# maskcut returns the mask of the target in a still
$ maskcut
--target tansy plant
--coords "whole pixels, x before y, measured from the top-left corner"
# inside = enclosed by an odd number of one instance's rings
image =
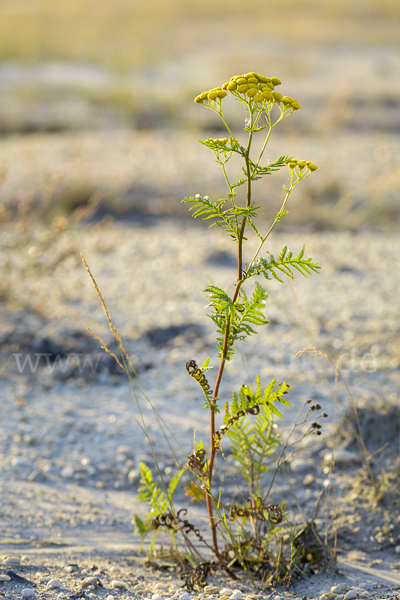
[[[209,301],[209,315],[216,327],[218,368],[213,386],[205,375],[211,367],[208,357],[200,367],[194,359],[187,362],[186,369],[200,387],[204,398],[204,406],[210,415],[209,443],[195,439],[193,452],[186,458],[184,468],[166,485],[157,466],[159,477],[155,478],[148,466],[141,464],[141,481],[138,498],[151,506],[145,522],[135,514],[134,523],[143,540],[149,532],[153,532],[152,552],[155,532],[163,531],[168,534],[177,553],[177,536],[181,536],[186,548],[186,556],[196,569],[186,583],[203,585],[213,563],[205,562],[198,545],[203,543],[214,555],[218,565],[235,577],[235,567],[240,567],[254,574],[258,572],[267,581],[278,579],[294,564],[299,545],[292,534],[290,560],[285,564],[279,532],[285,526],[286,516],[281,506],[268,501],[276,471],[285,459],[284,451],[296,442],[288,441],[283,445],[273,425],[274,416],[283,417],[277,405],[289,405],[286,396],[291,387],[285,382],[277,384],[275,379],[265,385],[258,374],[254,386],[244,385],[228,399],[220,397],[220,388],[226,362],[232,360],[237,343],[256,333],[256,329],[268,323],[263,313],[268,295],[257,278],[283,282],[283,276],[293,279],[296,272],[306,276],[321,267],[304,255],[304,247],[295,255],[285,245],[277,257],[265,250],[266,243],[277,223],[288,214],[286,207],[293,189],[317,169],[314,163],[283,155],[273,162],[262,162],[270,136],[277,125],[301,108],[299,102],[274,90],[282,83],[277,77],[267,77],[252,73],[233,77],[221,87],[204,92],[195,98],[196,103],[214,112],[222,120],[228,135],[220,139],[207,138],[199,141],[211,149],[224,174],[228,190],[226,198],[215,200],[197,194],[182,201],[191,204],[192,217],[206,220],[223,229],[235,244],[237,252],[237,271],[233,294],[213,284],[204,289]],[[284,186],[285,194],[279,211],[266,231],[261,231],[257,222],[258,207],[253,199],[253,183],[279,169],[287,169],[289,183]],[[173,495],[183,475],[186,479],[186,493],[194,500],[205,501],[209,524],[209,535],[202,532],[186,519],[186,510],[175,510]],[[248,487],[246,498],[241,491],[242,503],[229,503],[224,494],[223,486],[216,493],[213,483],[215,462],[218,456],[227,462],[232,475],[246,480]],[[223,113],[223,103],[228,94],[245,108],[245,146],[233,132]],[[267,493],[263,497],[261,485],[267,470],[266,459],[279,445],[281,450]],[[321,432],[319,422],[308,422],[321,407],[314,405],[308,407],[308,412],[297,419],[291,433],[300,425],[310,424],[304,435]],[[242,178],[231,179],[227,164],[235,154],[242,160]],[[253,255],[245,257],[244,252],[247,230],[258,239],[258,246]],[[253,137],[265,135],[258,157],[253,155]],[[230,441],[230,454],[224,454],[225,437]],[[251,279],[256,282],[251,290]]]

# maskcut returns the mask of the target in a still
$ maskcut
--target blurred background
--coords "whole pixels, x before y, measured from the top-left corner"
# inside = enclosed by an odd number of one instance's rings
[[[299,1],[179,0],[0,0],[0,375],[3,379],[0,401],[0,470],[31,481],[61,478],[106,487],[130,487],[139,475],[134,468],[142,447],[134,441],[139,432],[131,417],[133,397],[127,381],[84,327],[85,322],[118,353],[98,299],[78,253],[83,251],[147,392],[174,426],[191,442],[193,422],[206,429],[197,391],[184,369],[187,359],[215,358],[215,337],[211,321],[205,318],[203,289],[211,283],[229,290],[236,272],[235,245],[219,230],[191,220],[181,198],[199,193],[214,199],[225,193],[221,172],[210,151],[196,140],[206,137],[224,137],[217,115],[192,101],[200,92],[224,84],[231,76],[252,71],[283,81],[278,91],[297,99],[303,107],[275,129],[265,158],[275,161],[282,153],[316,163],[320,168],[294,191],[287,215],[275,230],[267,249],[277,253],[286,242],[296,254],[306,242],[306,253],[323,266],[320,276],[296,279],[292,287],[269,281],[268,327],[239,349],[237,359],[228,365],[222,396],[260,376],[291,382],[294,409],[311,395],[330,413],[336,392],[332,369],[306,356],[294,360],[293,355],[306,346],[316,346],[341,363],[357,400],[399,404],[400,366],[400,326],[398,304],[400,293],[400,167],[400,0],[303,0]],[[287,170],[257,182],[256,197],[265,231],[280,206]],[[244,112],[230,96],[223,104],[237,136],[243,135]],[[154,418],[150,425],[159,442],[159,425]],[[122,443],[136,446],[127,453],[117,449]],[[346,391],[339,390],[339,399],[348,402]],[[398,449],[398,429],[392,437]]]
[[[308,0],[290,3],[255,0],[249,4],[233,0],[190,2],[179,0],[142,2],[129,0],[0,0],[0,173],[1,179],[0,216],[5,223],[17,216],[43,216],[63,228],[63,219],[85,220],[94,216],[152,213],[187,214],[178,201],[185,195],[222,193],[223,182],[217,166],[195,138],[222,134],[217,116],[192,102],[195,94],[222,84],[233,75],[252,70],[282,79],[281,91],[298,99],[303,108],[276,131],[268,157],[272,160],[284,153],[316,162],[321,170],[300,189],[297,202],[291,207],[291,225],[323,229],[353,229],[398,226],[400,215],[400,172],[397,166],[400,144],[400,3],[396,0]],[[239,130],[245,117],[232,100],[226,100],[226,110]],[[280,190],[285,179],[268,181],[270,199]],[[265,217],[272,217],[281,198],[265,207]]]

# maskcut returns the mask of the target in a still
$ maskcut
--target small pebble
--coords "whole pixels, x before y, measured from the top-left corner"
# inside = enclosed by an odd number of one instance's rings
[[[161,596],[158,594],[153,594],[152,599],[153,600],[163,600]]]
[[[399,545],[395,547],[395,552],[398,554],[400,554],[400,545]]]
[[[114,596],[110,595],[109,594],[106,598],[106,600],[114,600]]]
[[[168,584],[164,582],[159,582],[155,584],[154,588],[156,591],[159,590],[168,590]]]
[[[52,578],[47,576],[41,576],[43,577],[39,577],[39,583],[45,584],[49,582]]]
[[[4,562],[4,564],[9,565],[18,565],[21,563],[21,559],[18,557],[7,557]]]
[[[113,588],[125,588],[127,587],[125,582],[118,580],[112,580],[110,586]]]
[[[230,597],[230,600],[242,600],[242,592],[239,590],[234,590]]]
[[[4,574],[0,574],[0,581],[10,581],[10,577],[8,575]]]
[[[357,593],[356,591],[352,589],[347,592],[344,597],[344,600],[352,600],[356,598],[357,597]]]
[[[186,593],[183,594],[179,596],[180,600],[191,600],[190,596]]]
[[[315,466],[315,462],[311,459],[296,459],[290,462],[291,471],[295,472],[302,473],[310,470]]]
[[[63,584],[56,579],[50,579],[47,584],[47,587],[50,589],[61,588]]]
[[[335,598],[335,594],[332,592],[327,592],[323,594],[318,598],[322,599],[326,599],[333,600],[331,599]]]
[[[335,593],[336,594],[342,594],[347,592],[350,588],[348,584],[344,583],[340,583],[332,587],[330,591]]]
[[[218,587],[217,587],[213,585],[208,585],[204,587],[204,592],[207,593],[211,594],[218,593]]]
[[[229,588],[224,588],[220,590],[219,594],[226,597],[231,595],[232,594],[234,590]]]
[[[23,598],[29,598],[35,596],[35,592],[33,589],[29,588],[24,588],[21,593]]]
[[[120,569],[118,567],[114,566],[112,566],[110,570],[111,573],[119,573],[120,571]]]

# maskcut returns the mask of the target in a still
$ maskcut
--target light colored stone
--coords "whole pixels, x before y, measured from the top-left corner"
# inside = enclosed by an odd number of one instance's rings
[[[205,585],[204,591],[205,593],[214,594],[218,593],[219,591],[218,587],[214,585],[207,585],[206,587]]]
[[[191,600],[190,596],[188,596],[190,595],[186,593],[179,595],[180,600]]]
[[[110,585],[112,589],[113,588],[126,588],[127,586],[128,585],[124,582],[120,580],[113,580]]]
[[[71,466],[67,465],[60,471],[60,473],[61,477],[65,479],[69,479],[73,477],[75,472],[73,468]]]
[[[234,590],[230,597],[230,600],[242,600],[242,596],[243,596],[241,591],[239,590]]]
[[[335,594],[332,592],[325,592],[327,593],[323,593],[319,598],[321,599],[325,599],[332,600],[334,597],[335,599]]]
[[[0,574],[0,581],[10,581],[10,577],[8,575],[4,574]]]
[[[106,598],[106,600],[114,600],[114,596],[112,595],[108,595]]]
[[[231,595],[232,594],[234,590],[230,588],[224,588],[219,591],[219,595],[227,597]]]
[[[356,597],[357,599],[357,593],[354,589],[350,589],[344,596],[344,600],[354,600]]]
[[[168,584],[164,582],[159,582],[155,584],[154,588],[156,591],[159,590],[168,590]]]
[[[35,591],[31,588],[26,588],[21,591],[22,597],[27,598],[34,597],[35,595]]]
[[[400,554],[400,545],[399,545],[395,547],[395,552],[398,554]]]
[[[118,567],[114,566],[113,566],[110,568],[110,572],[113,573],[119,573],[120,571],[120,569]]]
[[[4,562],[4,564],[9,565],[18,565],[21,563],[21,559],[18,557],[7,557]]]
[[[39,583],[45,584],[49,582],[52,578],[48,576],[41,576],[43,577],[39,577]]]
[[[358,453],[349,451],[344,449],[339,449],[333,452],[329,452],[324,455],[323,459],[326,464],[332,462],[332,456],[335,463],[344,465],[349,464],[355,462],[360,462],[360,456]]]
[[[50,579],[47,584],[47,588],[50,589],[62,588],[62,583],[56,579]]]
[[[152,599],[150,600],[163,600],[161,596],[158,594],[153,594]]]
[[[303,473],[312,469],[315,467],[315,462],[311,459],[295,459],[289,463],[292,471],[294,472]]]
[[[339,594],[343,594],[347,592],[350,588],[348,584],[344,583],[341,583],[331,587],[331,591],[335,593],[336,595]]]

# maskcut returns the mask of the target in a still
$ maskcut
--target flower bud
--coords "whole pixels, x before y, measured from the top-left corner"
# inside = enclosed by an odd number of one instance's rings
[[[249,83],[248,82],[248,87],[250,88],[254,88],[258,90],[258,84],[253,82]]]
[[[264,76],[261,76],[261,74],[258,78],[261,83],[266,83],[268,82],[268,78]]]
[[[271,91],[263,91],[262,96],[263,94],[263,98],[269,101],[273,101],[274,99],[273,95],[272,95]]]
[[[271,80],[272,83],[277,86],[281,84],[281,83],[280,79],[276,77],[272,77]]]
[[[205,91],[200,94],[200,98],[203,100],[207,98],[209,91]]]
[[[203,101],[203,100],[200,95],[198,96],[194,99],[195,104],[196,103],[201,103],[202,105]]]
[[[213,90],[207,94],[207,98],[210,100],[215,100],[218,96],[218,92]]]
[[[314,171],[318,169],[318,168],[315,164],[311,163],[310,163],[307,165],[310,171]]]
[[[306,167],[307,165],[306,161],[298,161],[298,165],[300,169],[302,169]]]
[[[301,108],[301,106],[297,100],[293,99],[291,103],[291,107],[292,106],[294,110],[297,110]]]
[[[252,76],[253,77],[249,77],[247,80],[248,83],[253,83],[258,84],[258,79],[256,77]]]
[[[217,93],[217,97],[222,99],[223,98],[228,95],[226,91],[221,89]]]
[[[256,88],[250,88],[246,91],[246,95],[249,97],[253,97],[257,95],[258,91]]]
[[[283,97],[279,92],[273,92],[272,95],[274,98],[276,102],[281,102]]]
[[[282,103],[284,104],[291,105],[292,100],[293,100],[292,98],[288,96],[284,96],[282,99]]]
[[[222,138],[217,141],[221,142],[222,144],[226,144],[228,142],[228,138]]]
[[[227,82],[223,84],[222,89],[225,90],[226,90],[228,85],[229,85],[229,82]]]
[[[268,87],[272,90],[274,90],[274,84],[271,82],[267,82]]]
[[[264,99],[263,95],[262,93],[258,93],[255,97],[254,95],[254,101],[257,102],[262,103]]]
[[[287,163],[289,168],[292,169],[293,169],[297,166],[297,162],[291,161]]]
[[[239,85],[243,84],[247,84],[247,79],[243,77],[239,77],[238,79],[237,77],[236,83]]]
[[[229,91],[235,91],[237,88],[237,84],[233,82],[231,84],[230,82],[226,89]]]
[[[246,84],[243,84],[239,85],[237,89],[239,93],[245,93],[248,89],[248,85]]]

